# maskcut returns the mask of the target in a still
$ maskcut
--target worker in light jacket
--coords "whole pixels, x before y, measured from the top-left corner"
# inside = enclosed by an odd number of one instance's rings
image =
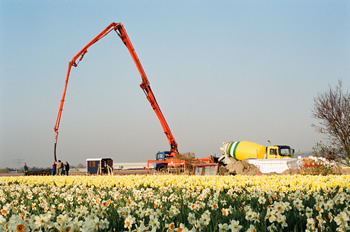
[[[62,160],[58,160],[57,167],[56,166],[57,170],[57,175],[62,175],[63,165],[61,161]]]

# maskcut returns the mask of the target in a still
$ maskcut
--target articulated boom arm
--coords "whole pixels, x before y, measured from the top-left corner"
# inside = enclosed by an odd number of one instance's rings
[[[66,77],[64,89],[54,129],[56,133],[54,147],[54,158],[56,162],[56,151],[58,135],[58,131],[64,104],[71,67],[74,66],[76,67],[83,58],[86,53],[88,48],[113,30],[115,30],[118,35],[121,39],[129,51],[137,67],[142,79],[142,83],[140,85],[157,116],[159,120],[168,139],[171,148],[170,150],[174,155],[178,154],[177,144],[165,119],[162,113],[154,95],[151,89],[150,84],[141,64],[136,53],[132,44],[125,30],[123,25],[120,23],[112,23],[98,35],[90,42],[79,52],[75,55],[69,63]],[[78,63],[75,62],[78,60]]]

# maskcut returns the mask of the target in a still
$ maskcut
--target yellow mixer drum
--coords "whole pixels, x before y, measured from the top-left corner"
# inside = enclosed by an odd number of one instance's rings
[[[245,141],[233,141],[235,142],[231,142],[227,145],[227,149],[226,151],[228,155],[238,160],[244,160],[248,158],[252,158],[263,159],[266,153],[266,147],[256,143]]]

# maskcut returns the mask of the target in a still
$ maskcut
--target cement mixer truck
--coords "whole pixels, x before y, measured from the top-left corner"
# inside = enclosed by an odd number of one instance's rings
[[[266,147],[259,144],[253,142],[243,141],[235,141],[231,142],[224,142],[220,149],[223,155],[227,155],[228,157],[232,157],[238,160],[246,160],[247,158],[264,159],[271,159],[290,158],[294,158],[294,149],[290,148],[290,146],[284,145],[280,145],[270,146]]]
[[[252,142],[244,141],[234,141],[230,142],[223,142],[221,148],[220,148],[222,155],[218,160],[227,164],[231,164],[237,161],[247,160],[248,162],[257,166],[262,173],[276,172],[280,173],[290,168],[297,169],[299,168],[298,162],[294,157],[294,149],[289,146],[285,145],[277,145],[271,146],[271,144],[266,147],[262,145]]]

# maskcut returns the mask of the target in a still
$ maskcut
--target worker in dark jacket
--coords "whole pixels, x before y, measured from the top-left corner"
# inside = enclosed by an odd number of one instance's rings
[[[69,169],[70,167],[68,162],[66,160],[65,169],[65,173],[67,177],[69,174]]]
[[[26,163],[24,163],[24,175],[26,176],[28,173],[28,167]]]
[[[56,162],[54,162],[52,166],[52,168],[51,175],[55,175],[56,173]]]

